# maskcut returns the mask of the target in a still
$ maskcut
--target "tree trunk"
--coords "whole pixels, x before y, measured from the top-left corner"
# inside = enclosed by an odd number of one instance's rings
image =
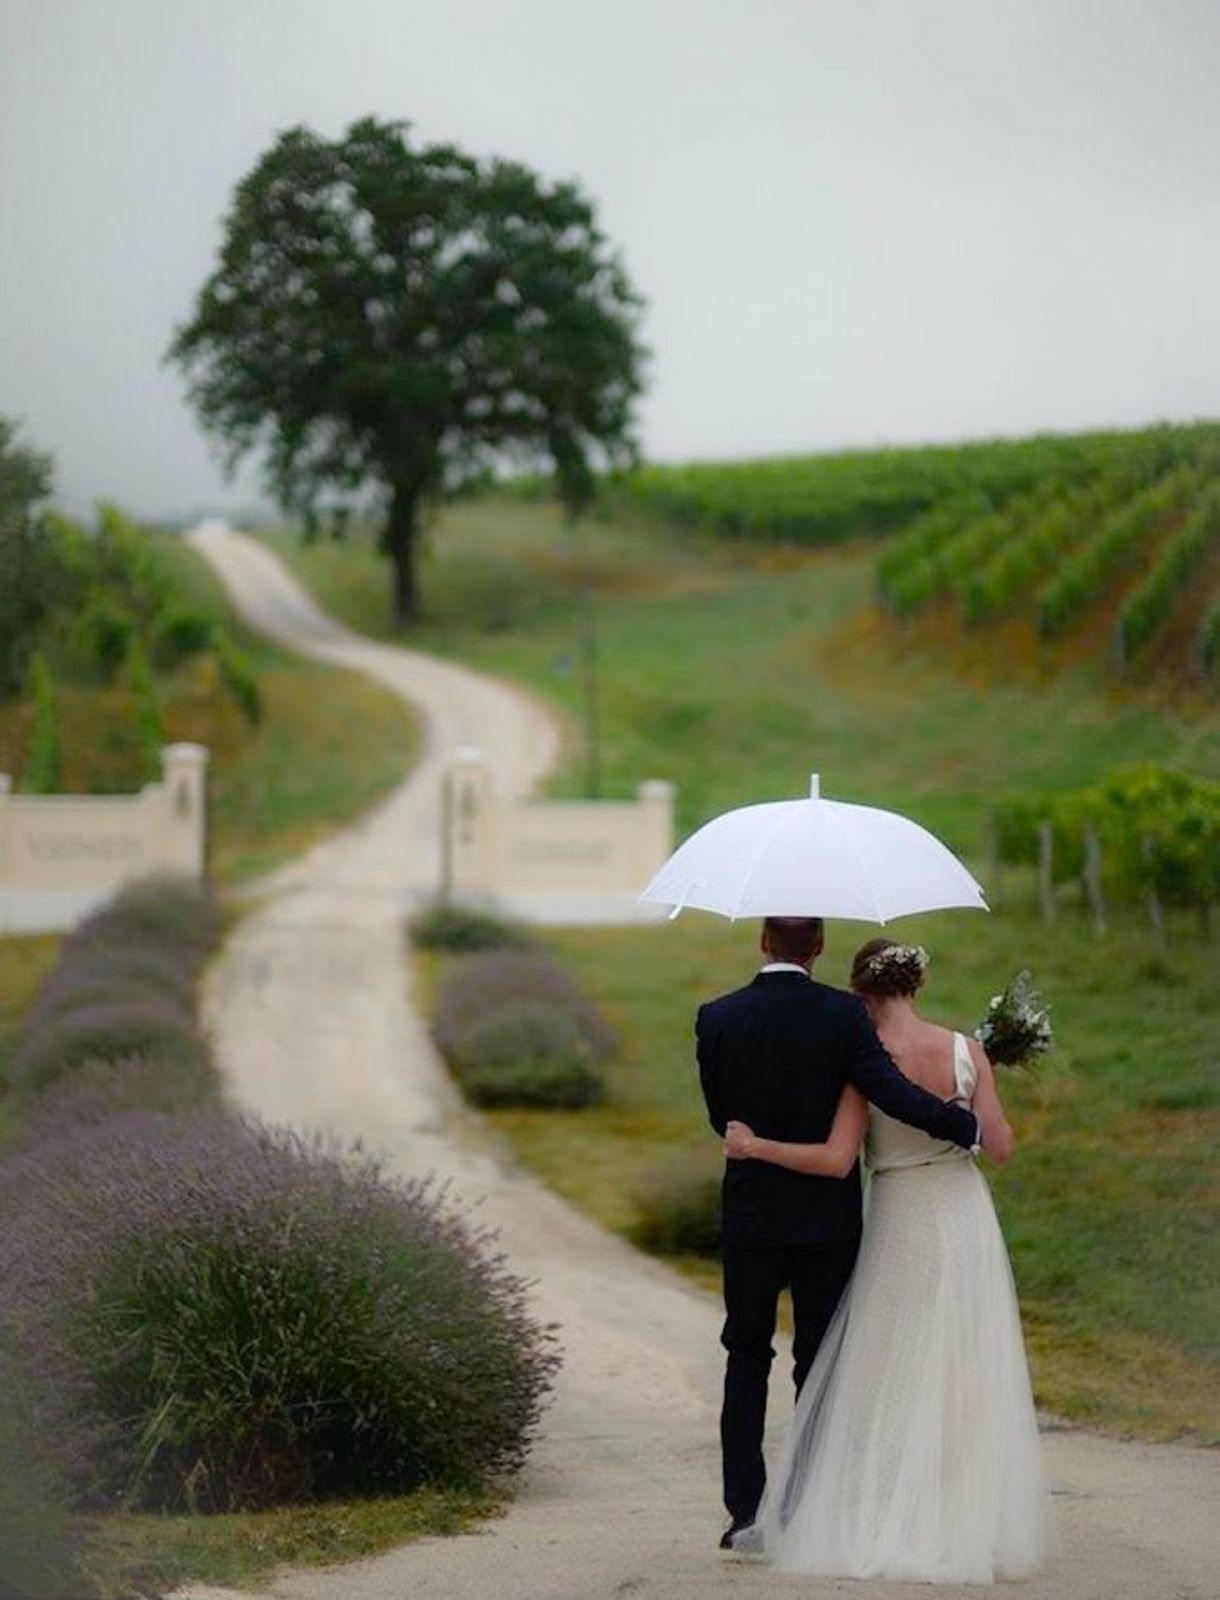
[[[415,553],[419,492],[415,484],[396,484],[393,489],[386,529],[385,548],[392,562],[393,576],[393,619],[397,627],[404,628],[416,619],[418,608],[418,596],[415,567]]]

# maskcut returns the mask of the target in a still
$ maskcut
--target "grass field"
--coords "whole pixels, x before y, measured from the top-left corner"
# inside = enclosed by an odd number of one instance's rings
[[[807,554],[589,524],[572,534],[547,510],[492,502],[458,508],[435,528],[423,574],[426,614],[411,642],[517,678],[550,698],[568,715],[572,738],[554,789],[578,794],[583,780],[577,615],[582,577],[593,585],[598,623],[605,793],[626,794],[645,775],[675,780],[683,830],[727,805],[803,792],[809,769],[821,770],[825,793],[908,809],[978,860],[988,797],[1001,790],[1077,786],[1114,764],[1147,758],[1220,777],[1220,717],[1180,710],[1150,695],[1103,693],[1085,671],[1040,687],[947,676],[934,651],[904,656],[862,624],[872,590],[872,550],[857,546]],[[934,951],[928,1013],[959,1025],[973,1025],[991,991],[1019,965],[1030,964],[1053,1006],[1061,1050],[1041,1072],[1006,1082],[1023,1148],[995,1185],[1014,1257],[1041,1402],[1077,1420],[1146,1436],[1220,1440],[1220,1263],[1215,1146],[1220,1127],[1220,1073],[1213,1026],[1216,948],[1201,944],[1193,922],[1175,925],[1168,957],[1150,955],[1142,922],[1132,915],[1099,942],[1072,911],[1052,930],[1034,916],[1031,887],[1014,878],[990,919],[966,913],[901,924]],[[696,1001],[739,982],[752,971],[754,930],[689,914],[671,927],[560,934],[553,943],[624,1033],[605,1108],[578,1113],[499,1113],[495,1120],[522,1160],[611,1228],[630,1229],[634,1193],[652,1167],[707,1139],[691,1061],[691,1018]],[[388,575],[368,544],[300,546],[286,536],[274,541],[330,608],[365,631],[388,633]],[[862,925],[834,926],[824,975],[840,982]]]
[[[411,1496],[283,1508],[257,1513],[214,1516],[120,1516],[92,1519],[85,1530],[88,1544],[87,1568],[97,1600],[131,1600],[132,1594],[164,1594],[188,1581],[228,1587],[261,1588],[282,1568],[315,1567],[363,1558],[427,1537],[459,1533],[501,1510],[503,1502],[491,1496],[425,1490]]]

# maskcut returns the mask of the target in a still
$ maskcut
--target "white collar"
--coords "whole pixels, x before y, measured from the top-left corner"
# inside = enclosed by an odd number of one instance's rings
[[[787,962],[772,962],[761,967],[760,974],[766,974],[780,972],[796,972],[806,977],[811,976],[806,968],[798,964]]]

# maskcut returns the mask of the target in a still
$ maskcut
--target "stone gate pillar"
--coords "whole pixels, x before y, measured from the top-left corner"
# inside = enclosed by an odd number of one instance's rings
[[[206,774],[209,752],[205,747],[191,743],[178,743],[162,748],[164,804],[161,839],[165,868],[199,877],[204,877],[206,863],[207,815]]]

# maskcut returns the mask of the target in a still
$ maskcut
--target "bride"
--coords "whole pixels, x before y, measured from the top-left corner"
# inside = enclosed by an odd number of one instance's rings
[[[736,1537],[734,1549],[761,1548],[783,1571],[977,1584],[1026,1575],[1038,1567],[1046,1546],[1045,1499],[1037,1429],[1011,1270],[987,1184],[969,1154],[889,1118],[847,1087],[826,1144],[792,1144],[758,1138],[747,1125],[729,1122],[724,1149],[730,1158],[764,1161],[807,1173],[840,1174],[850,1168],[864,1135],[872,1179],[858,1264],[798,1399],[791,1433],[755,1526]],[[865,1001],[884,1045],[904,1075],[942,1098],[958,1100],[1002,1131],[995,1156],[1007,1160],[1013,1140],[1000,1108],[992,1068],[979,1044],[921,1019],[912,1004],[927,960],[923,950],[879,938],[862,946],[853,963],[851,987]]]

